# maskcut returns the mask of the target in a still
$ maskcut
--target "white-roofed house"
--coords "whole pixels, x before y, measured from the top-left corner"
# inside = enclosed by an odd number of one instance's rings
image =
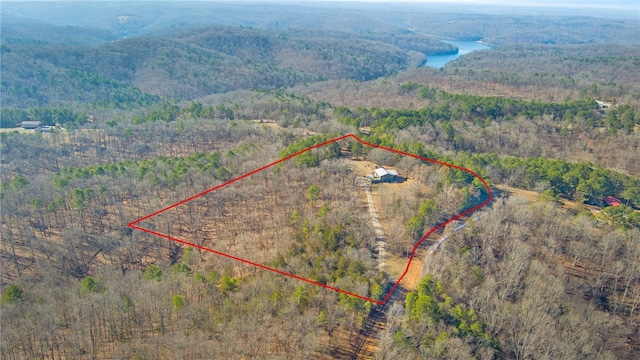
[[[398,172],[396,170],[386,169],[383,167],[374,169],[374,174],[366,176],[371,180],[372,183],[385,182],[394,182],[398,176]]]

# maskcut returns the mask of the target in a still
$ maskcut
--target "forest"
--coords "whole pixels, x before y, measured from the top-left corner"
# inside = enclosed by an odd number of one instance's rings
[[[640,46],[636,21],[620,10],[513,8],[505,13],[481,5],[468,12],[456,5],[322,3],[249,5],[224,2],[109,3],[98,10],[96,3],[6,3],[2,4],[0,130],[0,358],[93,359],[253,358],[384,359],[635,359],[640,357],[640,78]],[[427,56],[458,51],[447,39],[479,40],[493,45],[493,49],[470,52],[438,69],[422,67]],[[365,176],[382,167],[400,174],[391,182],[370,183]],[[20,129],[22,121],[39,121],[48,131]],[[448,223],[453,217],[490,199],[488,206]],[[296,155],[289,156],[347,134],[356,135]],[[242,176],[282,159],[289,159],[246,177]],[[435,226],[434,233],[415,246]]]

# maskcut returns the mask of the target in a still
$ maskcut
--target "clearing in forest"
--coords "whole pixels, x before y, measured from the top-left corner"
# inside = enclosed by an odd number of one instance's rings
[[[210,253],[232,260],[226,263],[233,268],[234,272],[241,275],[260,269],[267,270],[377,304],[384,304],[407,273],[418,248],[427,237],[449,223],[490,203],[492,195],[487,183],[475,173],[469,169],[366,142],[350,133],[303,149],[276,161],[131,222],[129,227],[200,250],[201,259],[205,262],[205,254]],[[376,233],[371,225],[370,213],[355,180],[352,161],[341,158],[324,161],[305,168],[306,162],[314,162],[317,154],[340,153],[340,142],[344,140],[351,140],[370,147],[471,174],[483,184],[488,195],[485,201],[450,218],[425,232],[407,253],[408,257],[404,271],[383,294],[385,278],[377,269],[371,250],[375,248]],[[172,251],[179,252],[181,247],[174,246]]]

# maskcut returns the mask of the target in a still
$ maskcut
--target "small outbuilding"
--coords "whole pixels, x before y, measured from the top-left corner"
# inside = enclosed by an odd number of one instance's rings
[[[37,129],[41,127],[41,122],[39,121],[22,121],[21,124],[21,128],[24,129],[28,129],[33,130]]]

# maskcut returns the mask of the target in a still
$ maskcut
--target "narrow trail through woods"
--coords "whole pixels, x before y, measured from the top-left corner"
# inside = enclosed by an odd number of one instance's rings
[[[378,264],[378,268],[380,271],[384,271],[386,255],[386,238],[381,224],[378,217],[370,187],[368,185],[365,189],[371,221],[375,236],[375,248],[377,255]]]

